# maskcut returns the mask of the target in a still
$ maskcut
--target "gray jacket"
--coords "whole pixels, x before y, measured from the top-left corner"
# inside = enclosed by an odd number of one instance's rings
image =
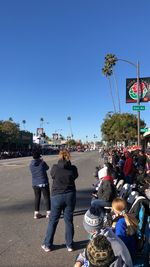
[[[115,261],[109,266],[112,267],[133,267],[133,265],[131,257],[127,248],[121,239],[115,235],[115,233],[109,228],[105,228],[107,229],[101,230],[102,231],[98,234],[105,235],[108,240],[111,244],[114,254],[116,257]],[[76,260],[76,262],[81,262],[82,266],[88,266],[87,263],[88,262],[85,257],[85,249],[83,252],[79,254]]]

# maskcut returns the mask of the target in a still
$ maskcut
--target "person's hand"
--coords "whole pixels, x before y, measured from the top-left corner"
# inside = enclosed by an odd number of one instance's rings
[[[74,266],[75,267],[81,267],[81,265],[82,267],[81,262],[76,262]]]

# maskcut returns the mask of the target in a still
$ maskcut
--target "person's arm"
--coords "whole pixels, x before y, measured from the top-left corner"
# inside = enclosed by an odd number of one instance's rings
[[[55,177],[56,165],[53,165],[50,171],[50,174],[53,180]]]
[[[50,168],[49,167],[45,161],[43,161],[43,164],[46,171]]]
[[[78,176],[78,171],[76,166],[74,165],[72,165],[73,174],[74,178],[74,181]]]
[[[82,265],[82,263],[80,262],[76,262],[74,266],[75,267],[81,267]]]
[[[80,267],[84,265],[85,255],[85,250],[77,256],[76,261],[74,267]]]

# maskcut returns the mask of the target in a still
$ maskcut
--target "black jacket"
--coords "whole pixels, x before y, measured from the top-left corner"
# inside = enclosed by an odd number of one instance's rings
[[[52,187],[51,195],[53,196],[59,194],[75,191],[76,191],[75,183],[75,179],[78,177],[78,172],[76,166],[72,165],[70,161],[60,160],[59,159],[58,164],[53,165],[51,170],[50,173],[52,177],[53,180]]]
[[[101,199],[105,201],[112,202],[113,199],[117,196],[116,194],[116,190],[114,185],[112,181],[112,177],[107,176],[107,177],[108,178],[104,177],[98,190],[97,196],[98,194],[98,199]]]

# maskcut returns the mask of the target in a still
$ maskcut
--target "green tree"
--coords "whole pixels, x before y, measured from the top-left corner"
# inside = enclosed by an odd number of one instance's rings
[[[111,143],[115,144],[118,142],[126,141],[124,142],[127,144],[132,141],[132,142],[136,142],[137,138],[137,119],[136,115],[128,113],[125,113],[121,114],[117,113],[112,115],[111,114],[107,114],[101,127],[102,136],[104,141],[113,142]],[[146,125],[144,121],[142,119],[141,121],[141,127],[145,127]]]
[[[3,143],[7,143],[8,145],[8,150],[9,148],[10,143],[12,143],[16,141],[19,136],[19,124],[14,123],[16,122],[12,122],[9,120],[7,121],[0,121],[0,136]]]
[[[24,131],[25,129],[26,120],[22,120],[22,123],[24,127]]]
[[[78,145],[77,144],[75,140],[73,139],[67,141],[67,145],[71,147],[74,146]]]
[[[118,84],[115,72],[113,68],[116,64],[117,59],[118,60],[116,56],[113,54],[107,54],[105,57],[104,68],[102,70],[104,74],[108,79],[109,76],[109,88],[110,86],[110,77],[113,73],[115,84],[115,88],[118,101],[119,113],[121,113],[120,99],[119,95]],[[111,96],[112,94],[112,89],[111,91]]]
[[[113,95],[112,90],[111,82],[110,77],[112,74],[112,70],[109,66],[109,64],[105,63],[104,68],[102,68],[102,72],[106,77],[108,79],[109,85],[110,96],[111,96],[113,106],[114,110],[115,114],[116,113],[116,109]]]
[[[13,122],[13,118],[11,117],[10,116],[8,120],[11,122]]]
[[[40,119],[40,127],[44,128],[43,127],[44,119],[42,116]]]

